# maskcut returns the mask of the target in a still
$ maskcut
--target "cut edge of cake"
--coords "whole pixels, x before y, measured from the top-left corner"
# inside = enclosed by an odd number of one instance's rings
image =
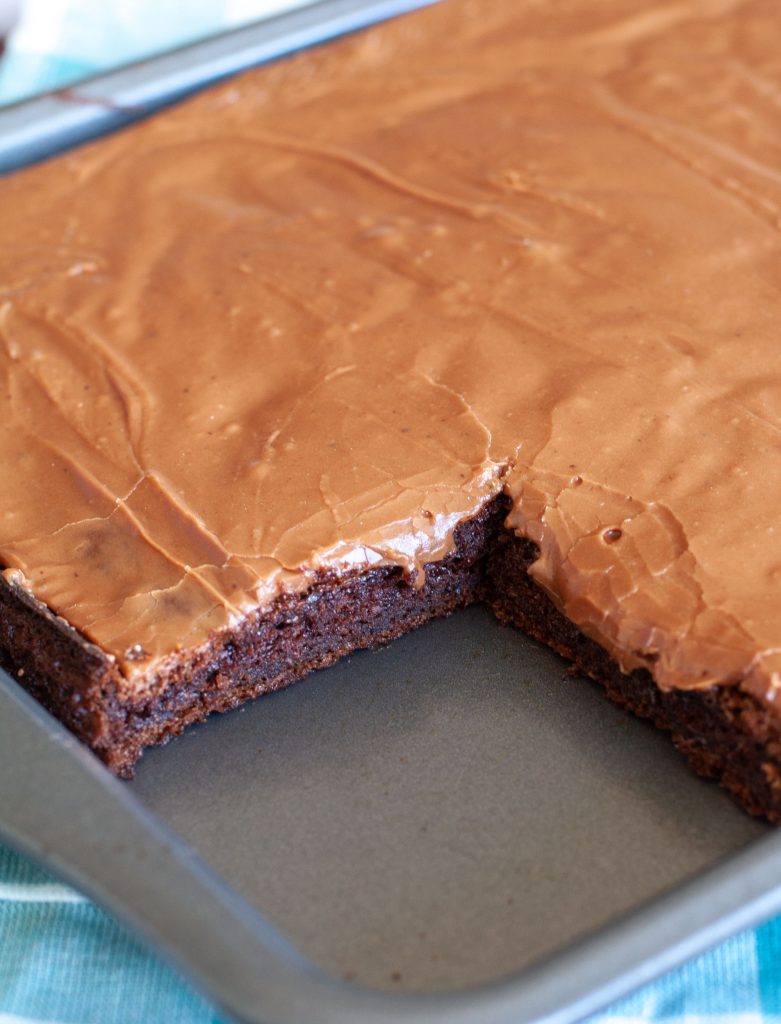
[[[608,653],[562,614],[528,571],[539,553],[533,543],[506,528],[508,499],[500,494],[456,528],[452,554],[426,566],[424,585],[416,586],[400,567],[383,567],[339,576],[323,571],[306,592],[279,596],[270,607],[250,613],[235,627],[215,632],[207,643],[167,658],[143,692],[128,682],[113,659],[39,601],[10,574],[0,578],[0,664],[119,776],[129,778],[145,748],[165,743],[212,713],[231,710],[250,699],[280,689],[356,650],[376,648],[429,621],[479,601],[488,606],[498,618],[554,649],[571,663],[573,671],[598,682],[612,701],[666,731],[697,773],[720,783],[746,811],[781,825],[781,737],[776,719],[754,697],[734,686],[716,686],[703,690],[662,691],[645,668],[625,674]]]

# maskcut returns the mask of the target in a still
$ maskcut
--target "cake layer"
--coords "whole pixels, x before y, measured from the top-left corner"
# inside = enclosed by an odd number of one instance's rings
[[[747,811],[781,825],[781,737],[777,718],[760,700],[736,687],[715,687],[698,691],[661,691],[645,667],[625,674],[601,646],[585,636],[557,608],[528,572],[539,555],[535,544],[505,532],[499,537],[487,560],[485,581],[478,592],[500,620],[511,624],[546,644],[572,662],[573,671],[595,679],[615,703],[671,733],[673,741],[698,774],[719,781]]]
[[[163,743],[212,712],[228,710],[251,698],[280,688],[356,649],[377,647],[430,620],[473,602],[484,576],[484,563],[507,512],[506,501],[496,498],[454,531],[454,551],[428,569],[424,586],[414,586],[398,567],[382,567],[348,575],[321,573],[305,594],[280,594],[271,607],[247,617],[232,630],[214,635],[207,643],[170,661],[163,679],[139,696],[128,686],[114,662],[32,598],[19,585],[0,584],[0,663],[118,774],[128,776],[145,747]]]

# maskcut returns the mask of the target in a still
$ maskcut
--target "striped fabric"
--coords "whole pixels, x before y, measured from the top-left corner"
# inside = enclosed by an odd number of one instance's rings
[[[56,882],[23,859],[0,847],[0,1024],[216,1024],[220,1019],[208,1004],[95,906]],[[0,66],[0,104],[69,83],[80,77],[288,7],[301,5],[305,0],[24,0],[23,19]],[[612,1024],[659,1021],[669,1024],[757,1024],[781,1020],[781,918],[757,930],[743,934],[594,1018]]]

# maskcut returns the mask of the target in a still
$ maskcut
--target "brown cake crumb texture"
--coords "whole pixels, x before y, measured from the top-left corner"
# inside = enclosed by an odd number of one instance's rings
[[[184,653],[161,673],[156,684],[138,700],[113,661],[13,582],[0,586],[0,661],[33,695],[120,776],[129,778],[144,747],[164,743],[213,712],[231,710],[250,698],[277,690],[357,649],[375,648],[432,619],[478,601],[485,602],[501,621],[513,624],[571,661],[575,669],[600,683],[615,703],[671,733],[674,742],[699,774],[719,781],[748,812],[781,824],[781,744],[778,728],[766,707],[734,686],[696,691],[661,691],[645,668],[625,675],[606,651],[565,618],[527,572],[537,556],[536,545],[504,528],[508,500],[501,495],[456,529],[454,553],[426,567],[425,584],[417,589],[400,568],[381,568],[340,578],[324,573],[306,594],[280,596],[269,611],[252,613],[235,630],[216,632],[206,646]]]

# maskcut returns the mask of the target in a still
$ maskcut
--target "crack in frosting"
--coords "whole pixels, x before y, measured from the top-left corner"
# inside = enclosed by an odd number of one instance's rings
[[[139,688],[152,683],[164,660],[289,591],[307,590],[317,572],[351,573],[376,565],[401,565],[420,586],[427,564],[452,551],[454,528],[502,490],[513,500],[508,525],[539,545],[532,574],[570,618],[629,670],[645,666],[663,689],[740,685],[773,708],[781,685],[781,526],[779,318],[781,314],[781,67],[774,44],[777,15],[772,0],[683,0],[667,3],[571,0],[552,11],[540,1],[449,2],[245,76],[128,130],[0,182],[0,377],[5,398],[0,454],[6,473],[0,500],[0,553],[7,573],[110,653]]]

